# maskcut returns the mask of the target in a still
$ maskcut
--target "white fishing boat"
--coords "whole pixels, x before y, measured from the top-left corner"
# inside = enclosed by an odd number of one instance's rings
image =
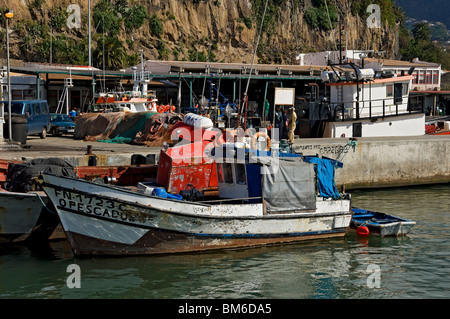
[[[319,96],[319,86],[311,85],[311,100],[302,104],[302,108],[306,113],[306,117],[302,119],[302,125],[309,126],[308,137],[325,137],[329,138],[354,137],[407,136],[420,136],[424,134],[425,117],[424,110],[409,103],[409,93],[413,78],[411,74],[412,70],[407,73],[394,74],[387,71],[376,71],[370,68],[363,68],[353,63],[329,64],[332,70],[324,71],[320,74],[324,85],[320,87],[324,92],[323,96]]]
[[[42,173],[42,186],[55,207],[75,255],[125,255],[175,253],[246,247],[293,242],[307,239],[342,236],[347,232],[352,217],[349,195],[336,193],[326,194],[322,190],[317,194],[316,184],[320,178],[319,184],[334,185],[333,181],[327,180],[325,175],[315,173],[315,165],[298,156],[289,158],[265,156],[259,158],[251,152],[245,151],[245,161],[227,158],[227,163],[217,163],[219,187],[219,197],[214,199],[204,198],[200,201],[191,201],[169,194],[160,197],[166,190],[158,188],[148,192],[97,184],[83,180]]]
[[[93,112],[133,112],[131,113],[140,112],[153,112],[157,113],[157,106],[154,100],[150,98],[144,97],[129,97],[125,95],[117,94],[106,94],[99,97],[93,107]]]

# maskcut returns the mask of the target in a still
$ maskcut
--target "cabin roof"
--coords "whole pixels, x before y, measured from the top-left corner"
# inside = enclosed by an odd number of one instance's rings
[[[411,75],[407,75],[405,76],[401,76],[386,78],[376,79],[371,81],[367,81],[373,84],[386,83],[390,83],[408,81],[412,80],[414,77]],[[326,84],[329,86],[333,86],[352,85],[356,85],[357,83],[353,81],[352,81],[347,82],[330,83]],[[360,84],[362,83],[360,80]]]
[[[441,64],[428,62],[420,61],[415,62],[396,60],[386,59],[370,58],[366,58],[365,61],[368,62],[380,63],[383,67],[402,67],[406,68],[415,67],[439,67],[440,65]]]

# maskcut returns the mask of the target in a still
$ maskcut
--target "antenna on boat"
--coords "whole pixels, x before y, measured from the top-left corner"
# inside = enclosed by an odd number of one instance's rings
[[[92,66],[92,62],[91,45],[91,0],[88,0],[88,66],[90,67]]]
[[[243,107],[242,105],[242,109],[243,109],[245,105],[245,112],[244,119],[245,117],[244,125],[244,129],[246,129],[247,125],[246,121],[247,119],[247,115],[248,97],[247,92],[248,94],[249,85],[251,77],[253,71],[254,63],[261,34],[266,11],[268,3],[268,0],[266,0],[266,1],[261,22],[259,31],[256,43],[254,52],[251,66],[249,76],[247,82],[246,89],[244,93],[244,99],[245,99]],[[238,118],[238,122],[237,125],[239,129],[240,123],[240,118]]]

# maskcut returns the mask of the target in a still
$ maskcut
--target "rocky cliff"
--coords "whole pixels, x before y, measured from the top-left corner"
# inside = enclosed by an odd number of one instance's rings
[[[297,53],[339,49],[339,22],[346,28],[341,34],[342,44],[350,49],[372,49],[376,51],[383,51],[383,58],[395,58],[397,42],[398,25],[384,18],[382,13],[379,28],[368,28],[367,18],[370,14],[360,2],[352,0],[268,0],[268,7],[265,0],[106,0],[115,4],[112,8],[118,10],[114,14],[121,19],[117,34],[113,35],[121,42],[115,46],[122,47],[128,56],[135,55],[142,50],[146,59],[236,62],[251,63],[257,38],[261,33],[256,62],[263,63],[295,63],[295,57]],[[83,0],[79,3],[81,19],[77,27],[68,27],[64,20],[73,19],[73,11],[65,9],[71,4],[76,4],[76,0],[0,0],[0,9],[11,8],[16,12],[11,25],[11,54],[13,58],[29,61],[87,63],[87,0]],[[145,8],[146,13],[142,24],[126,28],[126,22],[132,22],[134,12],[119,9],[127,4],[129,8],[139,5]],[[97,14],[97,20],[93,20],[93,50],[100,51],[102,45],[100,34],[109,32],[111,28],[102,28]],[[104,0],[91,0],[91,12],[99,2]],[[0,33],[3,50],[5,34],[3,27]],[[263,26],[260,34],[261,19],[266,7]],[[136,62],[134,59],[121,62],[127,64]],[[385,0],[380,2],[392,5],[392,1]],[[72,43],[74,48],[67,48],[68,43]],[[381,1],[361,1],[369,3]]]

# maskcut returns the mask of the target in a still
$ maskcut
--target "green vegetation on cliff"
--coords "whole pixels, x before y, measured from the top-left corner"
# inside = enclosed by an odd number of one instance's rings
[[[135,0],[92,0],[92,51],[93,65],[100,68],[117,69],[137,64],[141,49],[146,57],[152,59],[202,61],[224,61],[227,56],[237,62],[247,60],[253,53],[256,36],[260,29],[264,9],[267,4],[258,51],[258,60],[262,63],[290,63],[298,50],[303,52],[335,49],[339,23],[353,25],[349,41],[354,48],[369,49],[376,45],[389,53],[389,57],[394,55],[396,32],[399,32],[399,49],[402,59],[418,58],[445,64],[446,55],[439,46],[428,39],[417,38],[402,26],[405,19],[403,12],[395,4],[394,0],[184,0],[175,1],[161,0],[157,4]],[[86,6],[82,4],[79,28],[70,28],[66,22],[71,19],[72,12],[67,10],[70,0],[53,0],[54,7],[49,7],[45,0],[32,0],[26,14],[17,14],[11,24],[14,50],[12,54],[16,58],[28,61],[76,64],[88,64],[88,49],[87,30],[88,20]],[[366,10],[371,3],[380,6],[381,27],[378,31],[366,28],[366,19],[372,14]],[[0,30],[0,41],[5,38],[4,30]],[[11,0],[19,6],[24,4],[18,0]]]

